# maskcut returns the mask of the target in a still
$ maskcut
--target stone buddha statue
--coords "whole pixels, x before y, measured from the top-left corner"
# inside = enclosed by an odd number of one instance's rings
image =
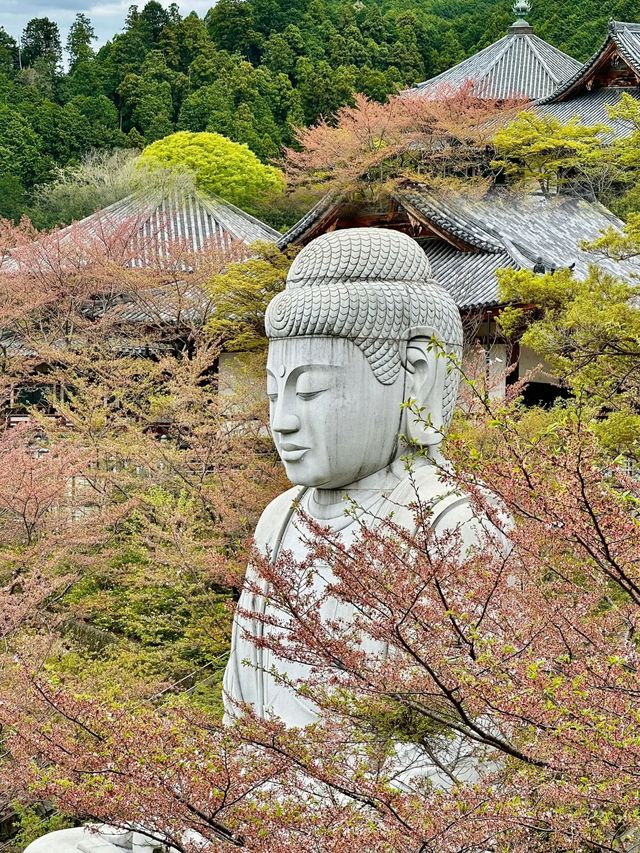
[[[267,388],[272,436],[293,488],[276,498],[263,512],[255,534],[256,547],[273,561],[285,550],[301,561],[305,557],[308,532],[300,522],[302,512],[336,531],[346,546],[353,542],[362,524],[393,514],[394,522],[411,528],[414,518],[409,506],[418,497],[431,505],[434,531],[458,528],[466,542],[477,541],[479,521],[472,514],[468,500],[442,481],[439,445],[452,418],[460,376],[447,356],[461,356],[462,328],[458,310],[451,297],[431,279],[428,259],[415,241],[400,232],[365,228],[327,233],[302,250],[290,269],[285,290],[274,298],[267,309],[266,326],[270,342],[267,366]],[[290,684],[305,678],[307,666],[275,658],[267,649],[256,646],[270,608],[268,587],[250,565],[246,584],[234,623],[230,658],[224,677],[225,705],[227,721],[242,713],[242,705],[250,704],[259,716],[275,715],[291,726],[303,726],[317,719],[314,706],[272,674],[285,674]],[[146,839],[105,827],[101,836],[78,829],[54,833],[33,843],[25,853],[104,853],[153,849]],[[427,450],[416,459],[410,478],[403,457],[408,449],[403,437]],[[324,606],[326,618],[350,619],[347,604],[330,601]],[[317,566],[312,582],[318,590],[331,581],[330,566]],[[418,419],[404,404],[413,400],[428,417]]]
[[[451,297],[431,279],[428,258],[414,240],[397,231],[364,228],[331,232],[316,239],[300,252],[290,269],[285,290],[272,299],[265,318],[268,336],[267,387],[272,437],[293,487],[277,498],[265,509],[255,533],[256,547],[273,561],[284,551],[301,563],[307,553],[308,527],[300,522],[305,515],[338,533],[341,543],[348,547],[362,527],[393,514],[393,523],[416,527],[409,506],[419,498],[433,507],[431,522],[436,532],[458,528],[467,544],[478,540],[480,520],[474,517],[467,498],[444,484],[439,446],[453,415],[460,375],[453,362],[461,356],[463,334],[459,312]],[[309,671],[306,665],[275,657],[270,650],[255,643],[269,628],[269,588],[250,566],[234,624],[231,654],[224,678],[226,718],[237,716],[243,705],[251,705],[259,717],[272,715],[292,726],[303,726],[317,719],[315,709],[295,687]],[[350,622],[349,604],[331,600],[323,605],[323,618]],[[318,593],[333,580],[329,566],[315,566],[311,583]],[[407,441],[424,449],[407,472]],[[425,416],[418,418],[405,404],[413,400]]]

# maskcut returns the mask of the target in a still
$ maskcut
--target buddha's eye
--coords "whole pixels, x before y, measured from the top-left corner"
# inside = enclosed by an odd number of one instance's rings
[[[303,392],[299,391],[296,394],[297,397],[302,400],[311,400],[317,397],[327,389],[319,389],[321,390]]]
[[[327,370],[320,370],[316,369],[303,372],[297,378],[295,389],[297,398],[304,401],[310,401],[326,391],[331,387],[331,377]]]
[[[272,392],[274,393],[267,393],[267,396],[270,402],[273,403],[277,402],[278,397],[278,393]]]

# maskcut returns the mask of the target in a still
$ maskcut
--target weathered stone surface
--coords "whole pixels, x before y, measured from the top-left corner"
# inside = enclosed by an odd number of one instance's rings
[[[416,499],[415,482],[421,499],[434,502],[432,522],[437,531],[459,524],[469,542],[477,535],[477,524],[463,495],[451,495],[433,462],[440,459],[439,446],[453,414],[460,374],[451,363],[460,356],[462,341],[461,319],[452,298],[430,278],[429,261],[415,241],[400,232],[377,229],[351,229],[324,234],[304,248],[292,265],[285,290],[274,298],[267,309],[266,326],[270,341],[267,370],[272,437],[294,489],[280,496],[265,511],[256,530],[256,546],[274,559],[285,549],[301,562],[306,556],[305,534],[298,522],[300,510],[338,532],[346,547],[353,541],[362,524],[372,524],[394,512],[394,520],[412,527],[414,518],[408,507]],[[239,704],[250,704],[260,716],[275,715],[290,725],[306,725],[316,718],[316,710],[295,691],[277,682],[271,674],[272,667],[295,683],[308,673],[308,666],[275,658],[268,650],[258,648],[253,640],[266,631],[261,616],[270,614],[267,589],[249,566],[248,575],[264,594],[258,595],[246,588],[239,609],[253,613],[254,619],[236,616],[230,660],[225,675],[226,709],[229,719],[238,713]],[[408,451],[401,435],[429,449],[428,457],[418,462],[414,480],[410,481],[401,457]],[[327,601],[325,618],[351,620],[348,604]],[[318,568],[310,580],[318,593],[332,580],[329,566]],[[419,421],[402,405],[412,399],[423,409],[428,422]],[[360,507],[357,519],[344,514],[350,499]],[[379,652],[376,643],[363,641],[373,652]]]

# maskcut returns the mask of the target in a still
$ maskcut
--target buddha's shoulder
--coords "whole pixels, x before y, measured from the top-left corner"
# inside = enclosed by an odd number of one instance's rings
[[[468,496],[452,485],[434,465],[425,465],[411,470],[403,477],[389,497],[395,519],[403,521],[406,514],[414,519],[418,506],[423,514],[428,515],[433,519],[444,512],[460,511],[468,506]]]
[[[284,525],[293,511],[295,503],[305,491],[304,487],[294,486],[272,500],[262,512],[255,531],[254,538],[258,547],[265,546],[277,539]]]
[[[392,512],[395,522],[410,529],[414,529],[418,514],[426,515],[434,531],[443,534],[456,528],[462,533],[464,539],[474,540],[489,528],[493,529],[484,512],[478,513],[467,493],[457,485],[452,483],[451,478],[435,466],[427,465],[410,472],[401,482],[391,497],[394,506]],[[497,509],[502,510],[496,497],[487,489],[482,489],[486,502]]]

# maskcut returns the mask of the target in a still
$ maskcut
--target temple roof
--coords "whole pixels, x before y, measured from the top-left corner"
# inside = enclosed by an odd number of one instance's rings
[[[640,24],[625,22],[611,21],[607,35],[601,47],[579,70],[536,105],[536,111],[544,115],[552,115],[565,122],[575,116],[584,124],[606,123],[611,127],[614,136],[624,137],[634,129],[630,121],[609,118],[607,107],[616,106],[623,91],[640,100]]]
[[[575,275],[586,276],[590,264],[596,262],[612,274],[628,278],[640,275],[640,264],[629,261],[619,263],[595,256],[582,248],[582,242],[595,239],[607,226],[622,227],[623,223],[601,204],[566,196],[523,195],[503,189],[495,189],[482,197],[466,196],[451,193],[436,196],[425,185],[413,184],[396,190],[387,206],[376,211],[328,197],[324,199],[280,239],[278,246],[283,248],[292,243],[305,244],[326,230],[363,225],[396,228],[410,234],[421,244],[431,263],[434,278],[449,291],[462,311],[500,305],[496,273],[501,268],[532,269],[539,256],[547,268],[575,265]]]
[[[576,117],[582,125],[606,124],[611,128],[613,137],[624,137],[630,134],[634,129],[633,123],[624,119],[612,119],[609,115],[607,108],[615,106],[620,102],[620,95],[625,92],[640,101],[640,87],[627,88],[615,87],[606,87],[592,91],[587,91],[576,97],[556,102],[549,99],[535,105],[535,112],[541,115],[552,115],[564,123]]]
[[[139,235],[138,245],[134,236],[134,248],[139,248],[139,255],[130,262],[129,266],[145,268],[149,249],[162,252],[162,244],[165,240],[168,261],[173,265],[171,244],[174,240],[185,249],[188,255],[197,253],[211,247],[227,250],[240,249],[241,254],[229,253],[229,260],[238,260],[242,255],[246,256],[242,244],[247,247],[258,241],[273,243],[282,235],[246,212],[219,197],[195,192],[182,192],[177,190],[156,198],[133,195],[83,220],[80,224],[105,228],[105,221],[116,227],[119,222],[132,222]],[[186,276],[185,285],[179,286],[159,287],[134,296],[118,305],[115,310],[120,322],[147,324],[174,324],[180,316],[185,321],[203,320],[212,314],[214,306],[209,296],[199,287],[190,285]]]
[[[455,91],[470,82],[479,96],[490,99],[512,99],[535,100],[548,96],[563,82],[574,75],[583,66],[579,62],[535,35],[529,23],[519,18],[509,27],[507,35],[450,69],[418,85],[408,92],[437,97],[440,93]]]
[[[141,252],[139,258],[133,260],[130,265],[143,267],[145,263],[144,247],[152,236],[160,242],[182,241],[189,251],[198,252],[213,244],[224,248],[238,242],[248,245],[257,241],[274,242],[282,235],[258,219],[219,197],[192,191],[171,190],[165,193],[139,193],[131,195],[103,209],[80,221],[76,226],[89,230],[116,228],[129,221],[139,231]]]
[[[192,189],[177,189],[138,192],[56,232],[54,239],[59,238],[61,242],[84,243],[96,238],[107,243],[113,239],[114,246],[122,248],[123,266],[143,269],[147,267],[177,269],[184,281],[178,286],[173,282],[132,295],[122,294],[110,308],[122,321],[152,324],[174,324],[178,316],[185,318],[203,317],[212,311],[212,301],[200,288],[189,283],[189,273],[193,268],[194,256],[208,249],[221,250],[220,261],[227,262],[248,256],[247,248],[257,241],[275,243],[282,235],[256,218],[217,196],[205,195]],[[11,274],[20,268],[20,248],[3,260],[2,270]],[[47,242],[51,238],[43,237],[43,258],[46,263]],[[28,262],[33,264],[33,254],[28,254]]]

